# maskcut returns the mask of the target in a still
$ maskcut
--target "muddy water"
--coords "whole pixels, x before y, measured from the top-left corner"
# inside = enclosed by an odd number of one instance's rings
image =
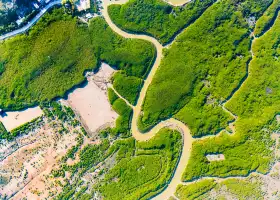
[[[133,107],[133,114],[131,127],[133,136],[136,140],[141,141],[145,141],[151,139],[160,129],[164,127],[168,127],[176,129],[180,131],[183,136],[183,146],[181,156],[176,169],[173,177],[166,189],[161,193],[153,199],[163,200],[167,199],[175,193],[177,185],[181,183],[181,178],[190,156],[193,139],[191,135],[188,127],[181,122],[172,118],[161,122],[148,132],[144,133],[140,132],[137,126],[137,119],[141,112],[141,107],[143,103],[147,90],[160,64],[161,59],[162,55],[163,46],[155,39],[149,36],[137,34],[131,34],[123,31],[116,26],[111,20],[108,14],[107,9],[110,4],[122,4],[126,2],[126,0],[122,0],[116,2],[108,0],[104,0],[102,13],[106,21],[113,30],[120,35],[126,38],[142,39],[153,43],[156,48],[157,52],[157,56],[153,66],[147,78],[144,83],[143,87],[140,93],[137,105]]]

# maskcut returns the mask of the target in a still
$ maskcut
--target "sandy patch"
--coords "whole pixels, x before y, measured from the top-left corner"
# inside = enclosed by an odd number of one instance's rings
[[[82,88],[78,88],[68,95],[68,99],[66,101],[73,110],[78,114],[82,121],[83,125],[85,125],[89,132],[94,132],[100,127],[105,124],[111,123],[115,121],[118,116],[112,109],[107,97],[107,84],[111,76],[114,71],[111,67],[103,63],[98,73],[96,74],[88,74],[87,81],[88,79],[88,84]]]
[[[166,0],[166,2],[174,6],[181,6],[186,4],[192,1],[190,0]]]
[[[18,145],[20,148],[15,151],[4,159],[0,164],[0,176],[6,180],[6,184],[0,185],[0,200],[5,194],[8,198],[14,195],[12,199],[21,199],[25,197],[28,199],[43,199],[52,196],[51,193],[55,195],[62,189],[56,184],[55,180],[58,180],[50,177],[51,170],[55,168],[59,160],[72,146],[76,144],[76,137],[79,135],[74,133],[74,129],[67,129],[70,131],[66,134],[59,134],[58,131],[62,124],[50,125],[52,124],[44,124],[37,132],[21,138],[17,138]],[[23,147],[22,144],[26,144]],[[26,141],[29,140],[29,143]]]
[[[214,161],[218,161],[225,160],[225,158],[223,154],[208,154],[207,156],[206,154],[206,159],[207,157],[208,161],[213,162]]]
[[[11,112],[6,112],[2,115],[4,116],[0,116],[0,120],[8,131],[10,131],[20,126],[21,125],[31,121],[34,119],[43,115],[43,112],[40,107],[37,106],[37,107],[25,109],[26,110]]]
[[[80,0],[76,5],[78,11],[86,10],[90,8],[90,0]]]

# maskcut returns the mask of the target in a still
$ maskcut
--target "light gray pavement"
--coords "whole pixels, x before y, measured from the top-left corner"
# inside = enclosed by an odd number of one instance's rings
[[[55,1],[54,1],[45,6],[31,21],[29,21],[27,25],[23,26],[23,27],[13,31],[0,36],[0,41],[15,36],[15,35],[23,33],[30,29],[47,11],[49,9],[56,5],[60,5],[61,4],[61,0],[57,0]]]

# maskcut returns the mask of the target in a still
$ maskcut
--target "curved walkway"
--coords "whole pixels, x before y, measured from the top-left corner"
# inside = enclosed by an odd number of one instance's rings
[[[25,32],[31,28],[47,11],[49,9],[56,5],[60,5],[61,4],[61,0],[57,0],[50,3],[39,12],[28,24],[21,28],[14,31],[8,33],[1,36],[0,37],[0,41],[14,36]]]
[[[135,34],[131,34],[123,31],[114,24],[109,17],[107,9],[109,5],[114,4],[122,4],[126,2],[126,0],[116,1],[104,0],[102,14],[110,27],[117,33],[122,36],[126,38],[141,39],[148,41],[154,44],[156,48],[157,52],[157,56],[153,66],[148,76],[145,81],[139,96],[136,106],[132,107],[133,109],[133,114],[131,127],[133,136],[136,140],[141,141],[145,141],[151,139],[161,128],[168,127],[179,130],[183,136],[183,146],[181,156],[173,177],[171,181],[165,190],[153,199],[163,200],[167,199],[175,193],[177,185],[181,183],[181,178],[189,159],[191,151],[193,139],[187,126],[181,122],[177,120],[172,118],[161,122],[151,129],[149,132],[145,133],[140,132],[137,126],[137,121],[138,117],[141,113],[141,107],[143,103],[147,90],[159,66],[162,55],[162,51],[163,47],[156,39],[146,35]]]

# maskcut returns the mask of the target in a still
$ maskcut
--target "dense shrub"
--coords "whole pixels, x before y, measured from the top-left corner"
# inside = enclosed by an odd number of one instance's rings
[[[121,28],[127,31],[138,33],[144,33],[152,36],[158,39],[161,43],[165,44],[169,42],[177,33],[197,19],[205,10],[215,2],[215,0],[203,0],[205,1],[196,0],[189,3],[182,7],[172,7],[167,3],[163,1],[159,0],[130,0],[127,4],[121,5],[112,5],[108,7],[109,14],[114,23],[115,23]]]
[[[233,119],[219,107],[219,103],[225,101],[239,84],[243,77],[245,77],[247,65],[250,59],[250,27],[247,21],[248,16],[253,16],[258,17],[270,3],[269,1],[242,1],[238,5],[229,0],[224,0],[216,3],[204,12],[204,13],[194,24],[190,26],[181,34],[177,37],[175,42],[164,52],[165,56],[162,60],[161,64],[147,92],[143,107],[144,114],[141,118],[139,123],[144,127],[149,127],[161,120],[169,117],[179,112],[176,117],[189,125],[193,135],[198,136],[208,134],[213,134],[226,127],[224,126]],[[199,122],[194,119],[201,119]]]
[[[215,187],[216,183],[213,179],[207,179],[205,180],[204,180],[187,185],[179,185],[176,190],[176,196],[182,200],[192,200],[196,199],[203,194],[209,191],[213,188]]]
[[[105,176],[105,178],[99,189],[105,199],[148,199],[159,192],[168,182],[171,178],[180,154],[182,142],[180,133],[179,132],[166,129],[163,129],[158,132],[154,138],[146,142],[136,142],[136,149],[134,149],[132,145],[118,151],[121,152],[132,152],[129,154],[125,154],[119,161]],[[131,147],[131,151],[127,150]]]
[[[117,118],[115,127],[111,130],[111,135],[114,136],[118,136],[127,137],[131,135],[130,128],[130,124],[132,113],[132,108],[131,108],[121,99],[119,98],[112,104],[112,108],[118,113],[119,117]]]
[[[0,80],[0,107],[11,110],[19,109],[58,97],[64,96],[66,91],[86,80],[83,74],[86,70],[96,69],[102,60],[126,72],[126,76],[135,76],[142,79],[149,70],[154,59],[155,49],[149,42],[131,39],[125,39],[113,32],[102,18],[94,18],[90,23],[88,27],[78,22],[78,20],[58,9],[53,11],[51,14],[47,14],[29,31],[28,35],[20,35],[5,41],[0,46],[1,79]]]
[[[270,134],[280,127],[275,125],[275,116],[279,113],[280,107],[280,71],[278,59],[279,53],[279,46],[280,20],[278,17],[272,28],[262,36],[254,41],[252,45],[252,49],[254,53],[254,57],[249,65],[249,75],[239,90],[225,106],[232,112],[236,114],[238,118],[235,124],[236,128],[236,132],[232,137],[225,133],[215,138],[211,138],[195,142],[193,146],[192,154],[184,175],[184,180],[192,180],[204,176],[216,176],[223,177],[240,175],[244,176],[253,171],[264,173],[268,172],[273,161],[274,155],[272,148],[274,144]],[[224,154],[225,160],[217,162],[209,162],[204,156],[211,153],[219,153]]]
[[[9,134],[2,122],[0,122],[0,139],[10,139],[11,135],[10,137]]]
[[[131,76],[128,76],[122,73],[116,73],[113,78],[113,85],[115,89],[119,92],[119,94],[127,100],[133,105],[135,105],[137,101],[138,95],[140,92],[143,82],[143,80],[139,78]]]
[[[266,10],[266,11],[260,18],[256,23],[256,26],[254,32],[256,36],[259,36],[266,31],[273,25],[274,21],[278,15],[278,13],[280,6],[280,1],[278,0],[274,0],[270,7]]]

